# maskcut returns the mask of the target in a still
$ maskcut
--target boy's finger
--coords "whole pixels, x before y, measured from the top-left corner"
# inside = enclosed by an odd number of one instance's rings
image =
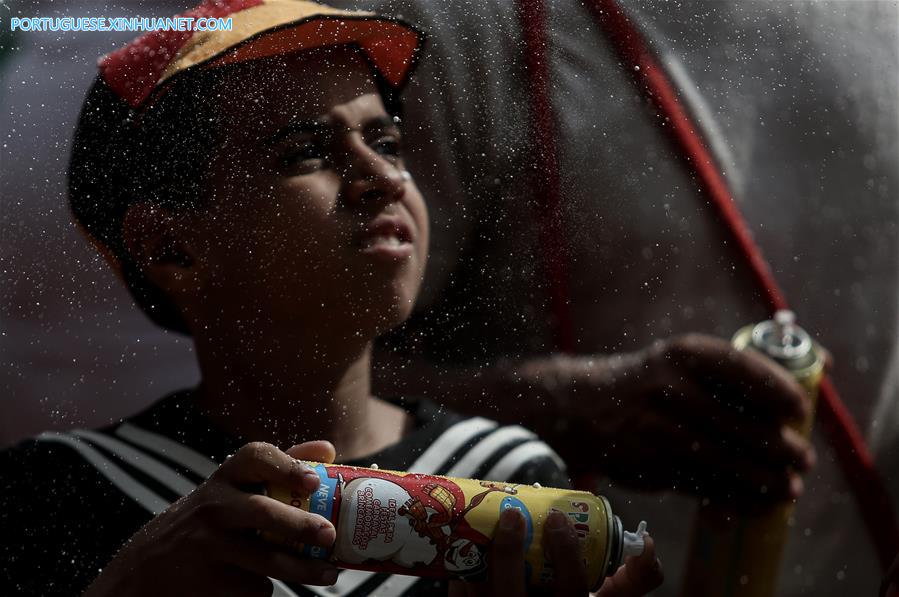
[[[262,597],[272,595],[273,587],[272,582],[269,578],[255,574],[233,566],[224,566],[216,572],[216,586],[208,588],[215,594],[221,594],[226,590],[228,595],[238,595],[242,597]],[[191,589],[185,589],[188,595]]]
[[[215,528],[223,529],[246,530],[267,532],[286,541],[314,545],[327,548],[332,546],[336,538],[336,531],[332,523],[324,517],[307,512],[264,495],[246,493],[233,489],[216,501],[208,504],[204,511],[207,518]]]
[[[243,486],[253,484],[273,484],[292,489],[300,488],[309,493],[316,490],[320,481],[317,473],[309,466],[292,457],[271,444],[260,442],[253,442],[243,446],[232,456],[225,461],[214,474],[214,477],[234,486]]]
[[[673,339],[668,352],[674,365],[685,368],[696,381],[715,391],[741,397],[747,411],[778,421],[790,419],[804,420],[810,410],[810,404],[804,390],[786,370],[762,354],[750,350],[738,351],[728,341],[698,334],[691,334]]]
[[[644,535],[645,548],[642,555],[628,557],[625,564],[619,568],[613,576],[606,579],[596,597],[641,597],[661,585],[664,579],[661,563],[655,554],[654,543],[650,535]]]
[[[552,512],[547,518],[544,528],[543,543],[544,548],[553,566],[553,588],[555,597],[582,597],[588,593],[588,585],[585,565],[582,553],[574,527],[565,515],[559,512]]]
[[[298,584],[333,585],[337,579],[337,568],[327,561],[301,557],[257,538],[237,538],[223,534],[217,540],[217,548],[221,550],[223,560],[246,571],[265,577],[271,577]]]
[[[326,463],[333,463],[336,456],[336,450],[331,442],[323,440],[316,440],[294,445],[286,451],[291,457],[302,460]]]
[[[490,582],[494,595],[507,595],[511,597],[525,597],[526,593],[525,578],[525,546],[526,524],[521,512],[515,508],[508,508],[501,513],[491,548],[490,571]]]

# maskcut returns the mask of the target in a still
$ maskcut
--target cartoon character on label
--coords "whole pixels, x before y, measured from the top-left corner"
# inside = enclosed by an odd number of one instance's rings
[[[480,504],[489,493],[515,491],[500,485],[481,483],[487,490],[474,496],[464,508],[465,496],[456,484],[447,481],[433,482],[433,478],[418,482],[410,476],[391,479],[391,474],[377,477],[367,476],[348,480],[338,474],[338,486],[340,495],[339,534],[334,555],[345,564],[362,565],[370,561],[389,562],[401,568],[416,568],[416,574],[425,574],[424,568],[432,568],[435,574],[445,570],[460,576],[471,576],[486,570],[484,550],[490,538],[476,530],[465,520],[465,515]]]

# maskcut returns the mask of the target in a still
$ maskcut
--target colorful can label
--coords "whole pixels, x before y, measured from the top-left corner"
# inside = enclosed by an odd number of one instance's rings
[[[546,585],[552,583],[552,567],[545,557],[542,545],[543,523],[550,512],[559,511],[571,518],[579,537],[592,587],[598,588],[608,573],[617,569],[621,559],[621,525],[605,498],[580,491],[398,472],[369,468],[309,463],[319,473],[320,488],[310,496],[276,487],[267,488],[271,497],[330,519],[337,531],[336,542],[331,550],[300,544],[290,545],[308,557],[328,559],[340,567],[408,575],[479,580],[485,578],[489,548],[501,511],[510,508],[519,509],[526,523],[526,571],[529,583]]]

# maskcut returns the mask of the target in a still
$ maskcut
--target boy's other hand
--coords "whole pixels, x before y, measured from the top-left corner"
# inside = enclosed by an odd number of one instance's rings
[[[640,556],[630,556],[626,558],[625,564],[620,567],[613,576],[607,578],[598,592],[596,597],[632,597],[645,595],[662,584],[664,579],[664,575],[661,562],[655,554],[654,541],[649,535],[644,535],[645,546],[644,551]]]
[[[519,401],[519,408],[528,411],[520,416],[554,446],[575,472],[603,472],[619,482],[643,489],[676,489],[744,510],[799,497],[803,487],[801,476],[813,466],[816,458],[812,446],[791,426],[807,417],[812,407],[803,389],[782,366],[755,351],[738,351],[726,340],[696,333],[658,341],[643,351],[607,356],[557,356],[523,362],[506,370],[507,390],[496,395],[538,395],[541,400]],[[603,448],[599,451],[582,449],[586,436]],[[545,417],[550,410],[567,417]]]
[[[334,448],[327,442],[311,442],[295,446],[286,453],[269,444],[256,442],[245,445],[229,458],[202,484],[155,517],[127,541],[116,556],[103,570],[85,594],[90,597],[121,595],[201,595],[270,596],[273,590],[269,577],[302,584],[328,585],[336,582],[337,569],[328,562],[303,558],[260,537],[259,531],[307,544],[330,547],[337,536],[333,525],[325,519],[247,489],[271,482],[307,494],[315,491],[319,484],[318,474],[297,459],[327,461],[333,458]]]
[[[474,583],[455,581],[450,586],[450,597],[525,597],[528,593],[525,576],[525,523],[520,513],[514,509],[508,509],[502,514],[495,534],[490,556],[490,574],[488,583]],[[567,517],[559,513],[548,515],[542,544],[554,566],[554,584],[550,593],[555,597],[584,597],[589,594],[587,573],[575,529]],[[655,554],[653,539],[646,534],[644,552],[639,556],[629,557],[613,576],[606,580],[595,597],[639,597],[660,586],[663,580],[661,565]]]

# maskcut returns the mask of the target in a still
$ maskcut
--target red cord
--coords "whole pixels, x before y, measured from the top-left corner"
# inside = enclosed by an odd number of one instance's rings
[[[647,46],[640,32],[613,0],[589,0],[597,21],[605,30],[628,69],[636,73],[636,80],[667,120],[673,139],[688,160],[701,186],[737,243],[771,311],[788,307],[785,298],[740,213],[725,181],[690,118],[679,102],[673,86]],[[568,287],[568,255],[561,210],[560,180],[553,111],[550,93],[544,6],[541,0],[519,0],[519,10],[526,49],[526,65],[531,77],[532,138],[541,151],[541,176],[535,177],[541,212],[540,246],[543,250],[555,339],[559,351],[574,352],[574,339]],[[819,417],[859,506],[860,511],[885,570],[899,548],[899,524],[889,496],[861,434],[829,379],[824,379],[820,391]]]
[[[531,139],[539,153],[539,174],[532,176],[538,202],[540,228],[538,234],[539,247],[542,251],[544,274],[547,282],[551,313],[553,317],[551,325],[557,350],[572,353],[575,347],[573,320],[570,308],[567,238],[561,208],[561,184],[556,141],[555,124],[550,92],[546,33],[544,27],[546,16],[542,0],[519,0],[519,12],[526,49],[525,60],[531,83]]]
[[[678,100],[674,87],[648,47],[641,33],[614,0],[588,0],[596,21],[606,32],[628,70],[634,72],[636,81],[666,119],[673,140],[689,162],[702,188],[733,237],[751,269],[754,278],[771,311],[787,308],[787,302],[759,248],[755,243],[722,175],[691,119]],[[882,567],[886,570],[899,549],[899,526],[893,504],[861,434],[830,380],[825,377],[820,388],[818,415],[856,500],[872,541],[876,547]]]

